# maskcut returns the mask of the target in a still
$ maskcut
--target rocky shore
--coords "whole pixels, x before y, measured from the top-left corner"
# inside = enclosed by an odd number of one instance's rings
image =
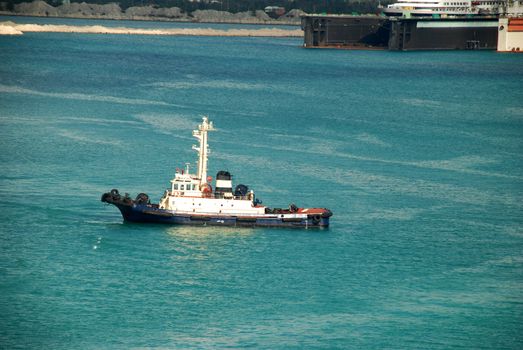
[[[57,17],[72,18],[95,19],[133,20],[156,21],[202,22],[207,23],[229,23],[252,24],[275,24],[296,25],[300,25],[300,15],[304,14],[303,11],[293,9],[276,19],[271,18],[262,10],[234,13],[224,11],[208,10],[199,10],[189,13],[185,13],[179,7],[165,8],[160,8],[153,6],[130,7],[124,10],[116,3],[102,5],[86,3],[76,3],[64,4],[54,7],[43,1],[34,1],[29,3],[24,3],[16,4],[10,9],[7,2],[0,2],[0,15],[13,15],[47,17]]]

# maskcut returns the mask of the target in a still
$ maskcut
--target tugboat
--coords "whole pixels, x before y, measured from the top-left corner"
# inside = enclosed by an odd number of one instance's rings
[[[286,208],[271,208],[262,205],[261,201],[255,197],[254,191],[242,184],[237,185],[233,192],[232,185],[232,175],[227,171],[218,171],[213,192],[212,178],[207,176],[207,166],[209,150],[208,141],[208,131],[214,131],[213,123],[209,121],[207,117],[203,117],[203,121],[192,134],[199,142],[199,146],[192,146],[198,153],[197,174],[191,174],[188,163],[184,170],[177,170],[169,188],[164,193],[158,204],[152,203],[147,194],[141,193],[133,200],[126,192],[123,196],[116,188],[102,195],[101,201],[116,206],[120,211],[125,221],[133,222],[196,225],[267,227],[298,227],[303,228],[328,227],[332,212],[324,208],[300,208],[293,204]]]

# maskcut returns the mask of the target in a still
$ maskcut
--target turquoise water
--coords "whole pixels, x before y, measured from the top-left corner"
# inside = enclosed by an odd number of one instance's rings
[[[48,349],[210,348],[447,349],[519,349],[523,347],[523,140],[523,56],[489,52],[387,52],[304,50],[297,39],[128,36],[33,33],[15,37],[0,37],[0,221],[0,348]],[[100,203],[100,195],[114,187],[134,195],[145,191],[157,202],[177,167],[196,160],[191,131],[206,113],[220,130],[211,135],[210,174],[222,169],[233,172],[236,182],[249,184],[266,205],[324,206],[335,212],[328,230],[204,228],[124,224],[116,208]]]

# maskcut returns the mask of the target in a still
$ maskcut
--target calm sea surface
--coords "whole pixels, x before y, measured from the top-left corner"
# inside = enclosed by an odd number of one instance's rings
[[[523,339],[523,56],[490,52],[387,52],[308,50],[300,48],[302,39],[132,36],[30,33],[21,36],[0,38],[0,348],[69,349],[189,348],[346,349],[522,349]],[[196,159],[191,131],[206,113],[220,130],[211,134],[210,174],[222,169],[232,171],[236,183],[248,183],[269,206],[322,206],[335,212],[328,230],[201,228],[123,223],[117,208],[100,203],[100,195],[114,187],[133,195],[145,191],[157,202],[177,168]]]

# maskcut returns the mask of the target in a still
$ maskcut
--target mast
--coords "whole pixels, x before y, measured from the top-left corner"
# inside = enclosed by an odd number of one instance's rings
[[[198,151],[198,159],[197,163],[198,169],[197,176],[200,182],[200,186],[206,183],[207,179],[207,167],[208,155],[210,151],[207,141],[208,139],[207,131],[214,131],[213,123],[208,121],[208,117],[203,117],[203,121],[202,124],[198,125],[198,130],[193,130],[193,136],[199,140],[199,146],[193,145],[194,150]]]

